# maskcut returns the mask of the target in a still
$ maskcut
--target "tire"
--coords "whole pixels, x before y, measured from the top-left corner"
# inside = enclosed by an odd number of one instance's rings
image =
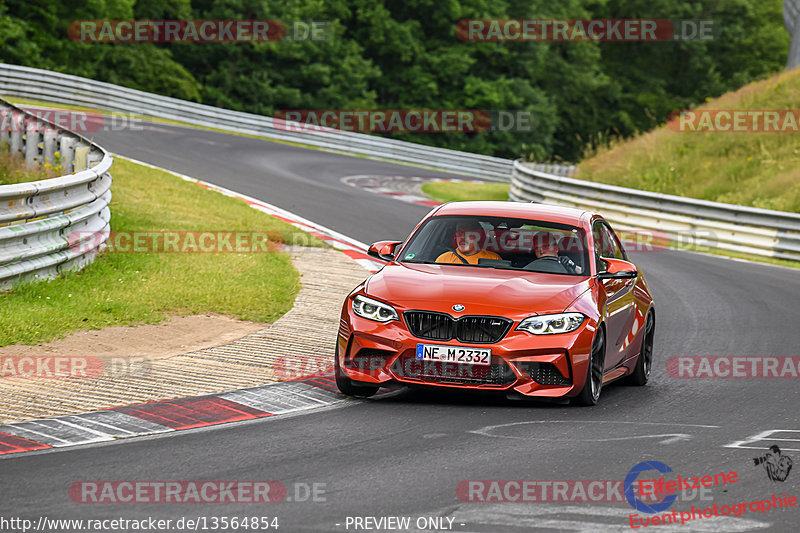
[[[635,386],[643,386],[647,384],[652,369],[653,353],[653,345],[655,322],[652,313],[648,313],[645,323],[641,350],[633,372],[626,380],[628,384]]]
[[[591,351],[589,362],[587,366],[587,374],[584,386],[579,395],[572,399],[572,404],[583,406],[592,406],[596,405],[599,399],[602,388],[603,375],[605,355],[605,334],[602,328],[598,327]]]
[[[381,386],[375,385],[357,384],[345,374],[339,365],[338,348],[338,343],[337,343],[334,367],[335,380],[338,388],[341,393],[348,396],[359,397],[370,397],[376,394]]]

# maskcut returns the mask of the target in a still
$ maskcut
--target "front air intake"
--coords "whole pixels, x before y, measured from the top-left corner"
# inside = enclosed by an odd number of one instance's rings
[[[486,316],[466,316],[455,319],[448,314],[425,311],[406,311],[404,315],[409,331],[416,337],[429,340],[448,341],[454,339],[467,343],[494,343],[503,338],[512,325],[512,321],[504,317]]]

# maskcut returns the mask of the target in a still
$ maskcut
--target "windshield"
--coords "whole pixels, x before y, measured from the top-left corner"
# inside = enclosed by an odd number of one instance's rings
[[[468,268],[492,268],[554,274],[587,276],[589,268],[585,232],[577,227],[530,219],[478,216],[443,216],[429,218],[412,237],[402,251],[399,260],[406,263],[450,264]]]

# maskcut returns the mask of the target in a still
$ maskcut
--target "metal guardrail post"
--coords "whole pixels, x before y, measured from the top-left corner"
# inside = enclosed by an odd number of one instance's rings
[[[57,135],[57,131],[48,127],[44,132],[43,137],[43,144],[42,163],[44,164],[48,163],[55,168],[56,164],[55,158]]]
[[[73,171],[78,172],[88,168],[88,163],[87,159],[89,154],[90,146],[84,142],[78,141],[75,146],[74,152],[73,165]]]
[[[0,125],[3,125],[0,128],[0,145],[8,146],[10,142],[10,130],[5,127],[6,124],[11,125],[12,114],[6,109],[0,109]]]
[[[35,119],[29,119],[26,121],[25,148],[25,160],[28,167],[32,167],[36,166],[39,158],[39,140],[40,136],[39,129],[39,125]]]
[[[71,173],[75,170],[73,165],[74,161],[74,151],[77,140],[67,135],[62,135],[59,144],[59,152],[61,156],[62,167],[66,173]]]
[[[23,136],[24,118],[22,114],[11,111],[10,138],[10,154],[15,155],[23,152]]]

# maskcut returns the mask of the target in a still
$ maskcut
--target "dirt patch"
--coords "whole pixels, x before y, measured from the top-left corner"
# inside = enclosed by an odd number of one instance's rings
[[[171,317],[167,322],[155,325],[119,326],[74,333],[62,339],[34,346],[22,345],[13,345],[0,347],[0,356],[71,356],[126,357],[136,356],[154,360],[212,347],[223,345],[267,327],[270,324],[237,320],[226,316],[213,314]]]
[[[293,263],[301,275],[302,287],[291,310],[271,325],[238,321],[224,316],[202,315],[173,318],[164,324],[118,327],[75,333],[64,339],[37,346],[8,346],[0,349],[0,362],[11,356],[45,357],[66,356],[99,357],[103,363],[100,373],[62,377],[47,374],[49,368],[55,373],[55,362],[36,370],[37,376],[12,376],[8,373],[20,369],[14,362],[9,366],[0,365],[0,424],[78,413],[165,399],[211,394],[287,380],[328,369],[332,366],[342,304],[348,293],[368,275],[362,266],[338,250],[316,248],[293,251]],[[149,359],[143,364],[139,359],[124,361],[125,357]],[[96,369],[93,361],[88,361],[89,368]]]

